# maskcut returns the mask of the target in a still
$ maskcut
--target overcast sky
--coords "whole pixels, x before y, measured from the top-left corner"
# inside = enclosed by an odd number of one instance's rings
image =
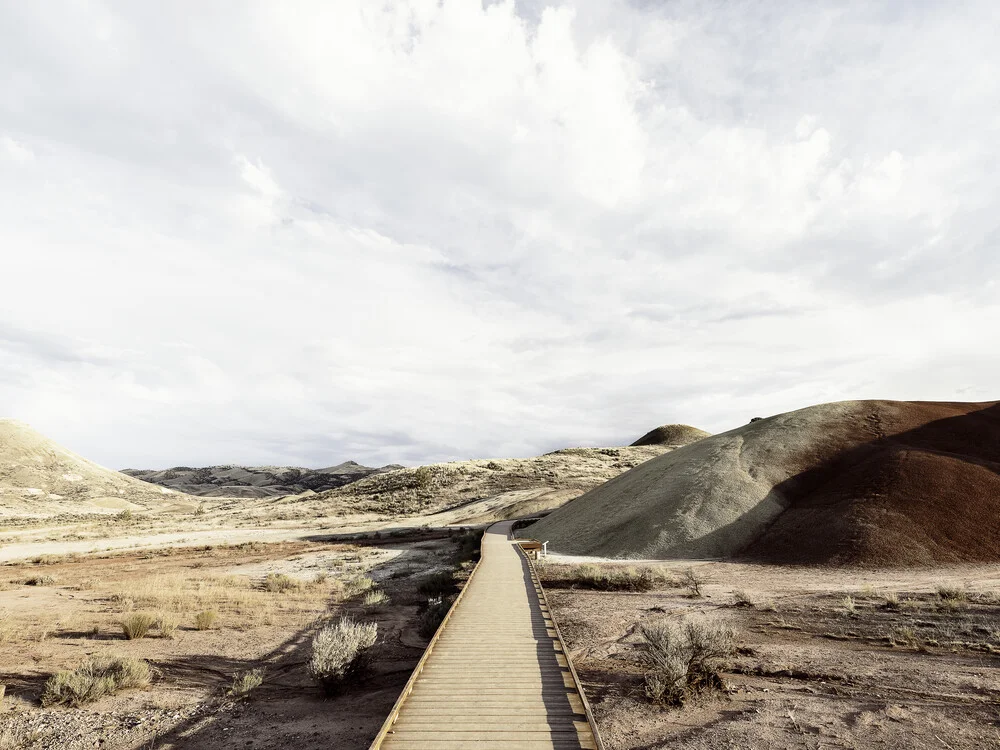
[[[625,444],[660,423],[683,422],[719,432],[762,416],[831,400],[862,398],[985,400],[1000,398],[1000,5],[984,2],[475,2],[466,1],[123,2],[5,2],[0,7],[0,414],[19,418],[87,457],[115,468],[221,463],[329,465],[349,458],[373,464],[536,454],[564,446]]]

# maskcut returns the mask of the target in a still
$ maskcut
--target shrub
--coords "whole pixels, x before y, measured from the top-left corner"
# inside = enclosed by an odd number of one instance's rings
[[[264,589],[271,592],[280,593],[297,590],[302,586],[299,582],[284,574],[268,573],[263,582]]]
[[[884,607],[889,610],[895,611],[900,609],[901,603],[898,594],[894,592],[890,592],[884,595]]]
[[[432,638],[447,614],[451,606],[451,601],[440,597],[436,597],[428,600],[425,606],[418,617],[417,628],[420,635],[425,638]]]
[[[208,630],[214,627],[218,619],[218,615],[215,611],[209,610],[200,612],[195,617],[195,626],[197,630]]]
[[[755,603],[749,593],[741,589],[737,589],[732,592],[735,607],[754,607]]]
[[[940,599],[946,601],[952,601],[957,602],[966,600],[967,595],[964,589],[952,586],[938,586],[936,592]]]
[[[576,583],[585,587],[600,590],[648,591],[668,583],[670,579],[664,575],[662,571],[652,567],[628,567],[624,568],[616,567],[603,568],[593,564],[583,564],[575,568],[571,574],[571,579]]]
[[[308,667],[309,674],[323,689],[329,695],[334,694],[353,678],[362,673],[368,662],[368,652],[377,640],[377,622],[357,623],[348,618],[342,618],[338,622],[328,625],[319,631],[312,641],[312,652]]]
[[[389,601],[389,597],[383,590],[372,589],[366,593],[363,599],[363,604],[368,607],[375,607],[387,604]]]
[[[343,597],[349,599],[364,593],[375,587],[376,583],[373,579],[366,575],[358,574],[345,579],[342,583]]]
[[[67,704],[75,706],[91,702],[124,689],[148,686],[151,679],[151,671],[147,662],[129,657],[121,658],[101,657],[89,659],[75,670],[58,672],[49,678],[45,684],[41,698],[42,705],[47,706],[59,704]]]
[[[453,571],[440,571],[423,580],[417,587],[417,592],[429,598],[442,597],[453,592],[455,588],[455,583]]]
[[[704,580],[697,574],[693,568],[688,568],[680,573],[680,582],[681,586],[688,589],[688,595],[692,598],[702,598],[702,587]]]
[[[177,618],[172,615],[161,613],[157,619],[156,626],[159,631],[161,636],[165,638],[172,639],[179,625]]]
[[[456,546],[455,561],[459,563],[478,559],[480,551],[483,532],[481,531],[464,532],[454,539]]]
[[[51,575],[34,575],[26,578],[22,581],[24,585],[35,586],[47,586],[56,584],[56,579]]]
[[[124,634],[127,639],[131,640],[144,638],[150,630],[157,622],[155,617],[147,613],[136,612],[125,616],[120,622]]]
[[[719,671],[724,668],[735,651],[733,633],[730,629],[698,621],[679,621],[660,620],[640,625],[639,632],[642,639],[642,656],[647,668],[645,679],[646,694],[652,701],[679,706],[691,695],[724,687]]]
[[[262,684],[264,676],[264,669],[256,668],[245,672],[235,675],[231,686],[227,692],[228,696],[236,698],[245,698],[249,696],[251,692]]]
[[[854,599],[849,594],[842,599],[841,604],[845,611],[849,614],[855,614],[856,610],[856,604]]]

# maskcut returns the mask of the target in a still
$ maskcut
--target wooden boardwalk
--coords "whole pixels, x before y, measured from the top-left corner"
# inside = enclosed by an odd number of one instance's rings
[[[510,521],[492,525],[484,535],[481,561],[417,667],[370,750],[500,750],[601,750],[584,698],[535,575],[520,549],[509,537]]]

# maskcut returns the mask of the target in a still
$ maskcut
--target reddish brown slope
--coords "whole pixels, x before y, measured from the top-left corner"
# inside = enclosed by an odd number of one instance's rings
[[[1000,405],[993,403],[863,402],[868,407],[863,432],[843,436],[849,446],[774,488],[789,500],[789,506],[761,536],[744,550],[744,556],[765,561],[793,563],[842,563],[888,565],[1000,560]]]
[[[630,558],[739,557],[763,562],[871,565],[906,565],[967,561],[1000,561],[1000,406],[996,403],[955,403],[855,401],[820,405],[756,421],[726,433],[706,437],[639,466],[561,507],[531,528],[531,534],[548,540],[554,552]]]

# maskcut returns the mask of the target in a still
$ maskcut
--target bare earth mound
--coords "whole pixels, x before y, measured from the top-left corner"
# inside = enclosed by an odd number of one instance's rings
[[[24,423],[14,420],[0,420],[0,516],[46,516],[58,513],[107,513],[138,507],[166,508],[172,506],[195,507],[190,497],[133,478],[98,465],[71,452],[43,436]]]
[[[630,445],[639,446],[662,445],[679,446],[686,445],[706,437],[712,433],[684,424],[669,424],[655,428]]]
[[[1000,406],[996,403],[961,403],[854,401],[815,406],[757,421],[731,431],[708,437],[647,462],[572,501],[529,529],[531,536],[547,539],[555,551],[574,554],[640,558],[740,557],[761,562],[819,564],[900,565],[1000,561]]]

